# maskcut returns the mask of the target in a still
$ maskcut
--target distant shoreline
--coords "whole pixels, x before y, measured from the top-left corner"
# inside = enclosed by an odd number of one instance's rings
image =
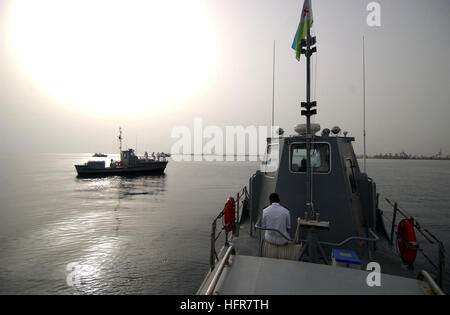
[[[440,160],[450,160],[450,157],[437,158],[435,157],[391,157],[386,157],[370,156],[366,156],[366,159],[370,159],[389,160],[431,160],[435,161]],[[363,157],[362,155],[358,155],[357,158],[359,159],[363,159]]]

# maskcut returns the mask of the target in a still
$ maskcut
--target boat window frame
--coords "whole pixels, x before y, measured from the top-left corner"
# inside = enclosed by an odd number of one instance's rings
[[[329,175],[332,171],[332,159],[331,144],[328,142],[322,141],[318,142],[312,141],[311,143],[312,145],[317,144],[324,144],[328,145],[329,151],[329,165],[328,172],[319,172],[312,170],[312,174],[317,175]],[[304,171],[293,171],[292,168],[292,156],[291,152],[293,144],[294,145],[301,144],[305,144],[306,147],[306,141],[301,141],[303,142],[293,142],[289,144],[289,162],[288,169],[289,167],[289,172],[293,174],[305,174],[308,172]]]
[[[266,150],[264,158],[264,162],[267,162],[268,152],[268,148],[272,146],[278,146],[278,162],[279,164],[277,170],[273,172],[267,172],[267,164],[264,164],[264,172],[263,172],[265,177],[273,179],[277,177],[275,176],[279,169],[280,161],[280,143],[278,142],[273,142],[275,143],[271,143],[266,146]],[[275,175],[270,175],[268,174],[273,174]]]
[[[355,161],[351,158],[345,158],[344,164],[345,164],[347,178],[349,182],[350,186],[350,190],[352,194],[358,193],[358,185],[355,171],[356,165]],[[351,163],[350,164],[350,166],[347,165],[347,162]]]

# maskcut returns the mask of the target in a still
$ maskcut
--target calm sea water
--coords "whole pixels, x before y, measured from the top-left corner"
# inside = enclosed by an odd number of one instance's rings
[[[73,165],[89,160],[89,154],[40,154],[31,156],[1,156],[0,164],[0,293],[9,294],[194,294],[208,270],[209,235],[212,219],[223,207],[226,198],[248,183],[248,178],[259,166],[254,162],[169,162],[164,176],[129,178],[78,179]],[[450,203],[450,161],[418,161],[368,160],[367,171],[376,181],[380,193],[395,200],[444,241],[450,253],[449,207]],[[75,271],[84,276],[78,279],[71,276]],[[435,257],[437,252],[431,247],[430,256]]]

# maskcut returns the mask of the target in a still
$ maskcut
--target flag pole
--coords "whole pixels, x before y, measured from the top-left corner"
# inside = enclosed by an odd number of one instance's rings
[[[311,122],[310,117],[317,114],[317,110],[312,109],[317,106],[316,101],[311,101],[311,56],[317,52],[316,46],[316,37],[311,37],[311,33],[310,29],[312,25],[313,21],[312,17],[311,4],[309,0],[305,0],[303,7],[300,23],[296,33],[292,47],[296,52],[296,57],[299,62],[302,54],[306,55],[306,102],[301,102],[301,107],[306,109],[301,111],[301,115],[306,117],[306,180],[307,191],[306,192],[306,211],[311,217],[315,217],[314,208],[312,200],[312,178],[311,155],[311,145],[313,137],[314,136],[311,131]]]
[[[302,225],[302,221],[300,221],[300,225],[308,228],[307,235],[307,240],[304,248],[299,258],[300,261],[306,251],[308,254],[308,261],[313,263],[317,261],[317,253],[320,253],[326,262],[326,256],[320,244],[317,227],[329,229],[329,222],[319,222],[319,213],[315,214],[312,189],[312,177],[313,169],[311,163],[311,153],[314,134],[311,129],[311,116],[317,115],[317,110],[312,108],[317,107],[317,101],[311,101],[311,56],[317,52],[316,43],[316,37],[311,37],[311,33],[310,29],[313,22],[310,0],[305,0],[303,8],[302,17],[294,40],[293,49],[295,46],[297,60],[300,60],[301,53],[306,56],[306,102],[301,102],[301,107],[307,109],[301,111],[301,115],[306,117],[306,135],[305,135],[307,155],[306,168],[306,184],[307,188],[306,197],[306,214],[305,219],[307,223]]]

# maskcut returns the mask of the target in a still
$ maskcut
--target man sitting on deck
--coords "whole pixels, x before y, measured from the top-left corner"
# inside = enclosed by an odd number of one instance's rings
[[[288,232],[291,226],[290,211],[279,204],[280,200],[278,194],[272,193],[269,198],[271,205],[264,209],[263,214],[263,225],[266,230],[264,240],[262,243],[261,254],[264,257],[293,260],[299,260],[302,245],[294,242],[290,242],[290,236]]]
[[[263,210],[263,226],[268,229],[273,229],[265,231],[265,240],[270,243],[276,245],[286,245],[290,237],[288,231],[290,228],[290,212],[285,208],[279,204],[280,200],[278,194],[272,193],[269,197],[270,202],[270,206]],[[271,230],[276,230],[280,231],[286,238],[285,238],[276,231]]]

